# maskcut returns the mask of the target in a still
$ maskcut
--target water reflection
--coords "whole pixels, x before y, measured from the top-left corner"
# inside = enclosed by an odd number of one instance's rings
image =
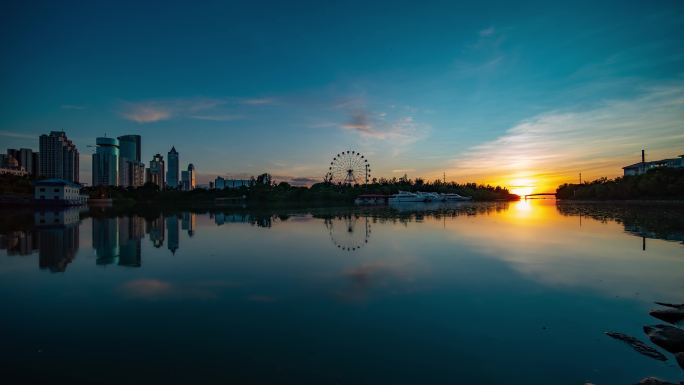
[[[355,251],[367,244],[370,237],[371,231],[370,223],[368,217],[361,217],[357,214],[347,214],[329,218],[325,218],[324,223],[329,232],[332,243],[339,249],[346,251]]]
[[[492,203],[410,204],[381,208],[312,209],[304,211],[268,212],[251,212],[244,210],[233,212],[216,211],[206,213],[216,226],[239,223],[268,229],[280,223],[307,220],[319,220],[326,230],[332,246],[346,252],[358,251],[370,242],[373,224],[407,224],[428,222],[447,228],[447,222],[457,218],[496,215],[499,220],[490,226],[491,230],[502,223],[499,239],[504,240],[507,233],[514,230],[510,242],[539,233],[541,228],[562,227],[557,216],[578,218],[577,226],[581,227],[583,218],[605,223],[614,222],[622,225],[625,233],[643,238],[643,248],[647,238],[684,242],[684,208],[677,206],[624,206],[592,204],[550,204],[534,206],[529,200],[513,203]],[[147,236],[154,249],[166,247],[173,256],[181,247],[181,230],[191,239],[196,233],[199,213],[189,211],[166,213],[160,212],[143,214],[93,211],[72,208],[63,210],[37,211],[33,214],[33,224],[28,229],[14,230],[10,223],[0,238],[0,249],[6,250],[7,255],[29,255],[39,251],[39,268],[63,273],[75,257],[79,248],[79,230],[82,217],[92,217],[92,246],[95,252],[97,265],[142,266],[142,241]],[[487,237],[480,226],[464,229],[457,225],[465,222],[452,222],[449,227],[467,236],[474,228],[473,238]],[[506,247],[506,242],[501,242],[499,246]],[[516,228],[506,225],[514,222]]]
[[[535,201],[512,203],[463,204],[370,208],[323,208],[303,210],[232,210],[187,212],[149,209],[136,212],[115,209],[35,213],[4,212],[0,222],[0,294],[3,298],[4,362],[18,372],[99,378],[106,373],[114,383],[148,382],[187,383],[209,372],[216,383],[277,383],[279,378],[297,378],[300,383],[475,383],[576,384],[622,384],[650,374],[679,380],[676,364],[647,360],[602,335],[611,330],[638,337],[653,301],[680,303],[683,290],[684,247],[674,240],[682,229],[677,208],[659,209],[622,208],[609,206],[579,207]],[[89,351],[76,374],[68,360]],[[153,358],[130,368],[131,353]],[[189,367],[186,377],[178,378],[168,367]],[[654,237],[644,252],[641,248],[643,234]],[[44,271],[67,271],[68,275],[49,275],[36,268],[36,261]],[[44,314],[50,314],[51,328],[44,328]],[[118,329],[127,324],[126,333],[101,333]],[[339,377],[325,377],[334,372],[344,373]]]
[[[589,218],[605,223],[611,221],[622,224],[625,232],[638,237],[673,241],[684,242],[684,209],[681,205],[663,204],[626,205],[592,204],[588,203],[580,204],[561,203],[557,205],[558,212],[565,216],[578,216],[581,224],[582,217]]]
[[[69,264],[73,261],[79,248],[79,229],[80,220],[78,209],[73,208],[67,210],[41,211],[33,213],[33,227],[27,230],[10,230],[0,235],[0,249],[6,250],[8,256],[19,255],[31,255],[37,251],[39,255],[39,268],[49,270],[53,272],[64,272]]]

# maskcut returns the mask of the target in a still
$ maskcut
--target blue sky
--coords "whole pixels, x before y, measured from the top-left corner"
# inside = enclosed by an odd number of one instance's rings
[[[449,180],[533,186],[541,189],[576,178],[578,171],[589,177],[619,175],[621,166],[637,161],[642,145],[653,158],[684,154],[684,3],[680,1],[552,2],[344,2],[204,2],[200,5],[189,2],[11,2],[0,4],[0,142],[3,147],[37,147],[37,134],[64,129],[82,151],[82,179],[90,181],[90,146],[98,135],[142,134],[145,163],[157,152],[165,154],[173,144],[179,150],[182,164],[195,163],[202,183],[219,175],[238,176],[269,172],[281,180],[309,181],[322,178],[333,155],[344,149],[355,149],[367,155],[377,176],[441,177],[445,171]]]

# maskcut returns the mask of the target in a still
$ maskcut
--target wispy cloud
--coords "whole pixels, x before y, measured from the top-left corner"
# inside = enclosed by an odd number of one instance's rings
[[[170,119],[173,115],[173,112],[170,108],[152,103],[153,104],[129,104],[121,114],[126,119],[139,123],[151,123]]]
[[[357,110],[352,112],[347,122],[340,125],[342,129],[359,134],[362,138],[379,140],[391,142],[400,145],[404,145],[412,143],[425,137],[430,129],[429,125],[415,121],[413,116],[406,115],[390,118],[386,113],[370,114],[364,110]]]
[[[479,36],[484,37],[492,36],[496,31],[494,27],[492,26],[488,27],[479,31]]]
[[[271,98],[250,98],[242,100],[242,104],[249,105],[266,105],[273,104],[275,103],[275,99]]]
[[[555,183],[576,179],[580,171],[587,178],[619,175],[624,165],[638,161],[638,154],[643,146],[652,157],[678,156],[684,146],[684,83],[649,88],[633,99],[608,101],[592,109],[577,111],[555,111],[539,115],[519,123],[497,139],[474,147],[454,161],[454,173],[463,176],[472,176],[488,182],[507,182],[512,183],[516,180],[529,180],[555,187]]]
[[[29,134],[16,132],[6,131],[0,131],[0,136],[1,136],[20,139],[32,139],[37,140],[39,136],[39,134]]]
[[[120,109],[121,116],[128,120],[140,123],[150,123],[179,118],[218,121],[228,121],[232,120],[243,119],[244,115],[234,113],[230,110],[239,103],[233,99],[189,98],[187,99],[175,99],[151,100],[136,102],[123,102]]]
[[[244,115],[234,115],[228,114],[226,115],[192,115],[191,118],[200,120],[219,121],[232,121],[244,119]]]

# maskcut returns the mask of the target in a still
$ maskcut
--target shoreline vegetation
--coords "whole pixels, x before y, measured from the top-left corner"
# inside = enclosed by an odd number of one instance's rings
[[[199,188],[190,191],[162,190],[156,185],[149,183],[137,188],[109,187],[83,187],[82,192],[88,194],[91,199],[111,199],[115,205],[152,205],[156,206],[175,205],[185,207],[197,206],[206,207],[217,205],[255,205],[276,206],[281,205],[296,206],[303,205],[312,206],[351,205],[359,195],[370,194],[392,195],[400,191],[450,193],[473,197],[473,201],[515,201],[520,199],[519,195],[511,194],[505,187],[467,183],[443,182],[439,180],[428,182],[420,178],[414,180],[406,178],[380,179],[374,183],[363,185],[339,185],[323,182],[314,184],[310,187],[300,186],[293,186],[286,182],[273,183],[270,174],[262,174],[252,180],[251,186],[222,190]],[[19,197],[24,196],[29,202],[32,191],[31,179],[27,178],[2,176],[0,180],[0,195]]]
[[[366,185],[339,185],[323,182],[308,186],[293,186],[286,182],[273,183],[270,174],[262,174],[253,179],[249,187],[219,190],[200,188],[190,191],[162,190],[156,185],[149,183],[137,188],[109,187],[84,187],[82,191],[92,199],[111,199],[113,204],[126,206],[147,205],[158,206],[203,207],[239,205],[262,206],[312,206],[351,205],[359,195],[370,194],[392,195],[400,191],[450,193],[473,197],[473,201],[515,201],[521,198],[503,187],[468,183],[462,184],[437,180],[429,182],[418,177],[414,180],[406,178],[381,179]],[[560,201],[578,202],[629,203],[684,203],[684,169],[662,168],[651,170],[643,175],[618,177],[613,179],[601,178],[580,184],[563,184],[556,189],[556,198]],[[32,205],[32,178],[0,174],[0,205]]]
[[[556,189],[556,198],[560,200],[579,201],[618,201],[622,202],[633,201],[684,201],[684,168],[662,168],[650,170],[644,174],[635,176],[626,176],[610,179],[603,177],[590,182],[585,182],[581,184],[563,184]]]

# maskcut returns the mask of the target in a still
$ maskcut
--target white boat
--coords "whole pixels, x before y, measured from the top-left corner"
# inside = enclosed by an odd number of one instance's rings
[[[467,201],[472,200],[472,197],[465,197],[455,193],[448,193],[446,194],[439,194],[442,198],[443,201]]]
[[[444,195],[433,192],[417,192],[417,195],[424,197],[426,202],[440,202],[445,200],[442,195]]]
[[[418,193],[414,193],[405,191],[398,191],[400,192],[389,197],[388,202],[391,203],[415,202],[427,202],[427,197],[422,194]]]

